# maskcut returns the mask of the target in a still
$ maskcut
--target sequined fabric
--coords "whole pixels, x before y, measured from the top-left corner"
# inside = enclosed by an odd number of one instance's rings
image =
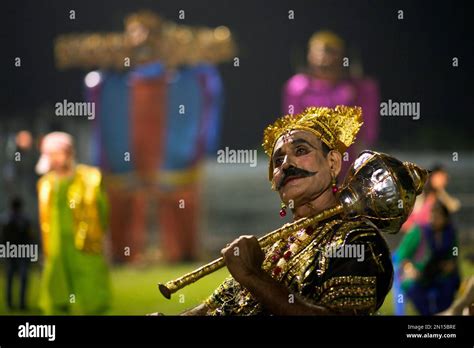
[[[387,245],[375,226],[366,219],[342,220],[339,215],[313,226],[311,235],[302,239],[303,231],[298,231],[287,239],[281,240],[264,250],[266,255],[263,267],[273,278],[282,283],[295,295],[312,304],[324,307],[334,312],[350,314],[374,314],[381,305],[391,286],[393,270]],[[265,308],[239,283],[230,277],[224,281],[206,301],[210,315],[267,315],[271,313]],[[357,257],[336,257],[327,251],[351,246],[363,252]],[[291,241],[296,241],[297,247],[290,247],[293,251],[292,255],[285,263],[275,259],[274,255],[280,254]],[[282,267],[280,272],[273,272],[276,267]]]

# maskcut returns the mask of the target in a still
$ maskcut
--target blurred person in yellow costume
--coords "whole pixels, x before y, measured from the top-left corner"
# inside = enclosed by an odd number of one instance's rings
[[[48,315],[69,314],[99,314],[107,310],[110,300],[110,289],[108,268],[103,253],[103,246],[107,217],[107,201],[102,189],[102,173],[95,167],[75,163],[75,154],[72,136],[62,132],[54,132],[46,135],[41,144],[41,156],[35,170],[42,175],[38,182],[39,216],[43,246],[44,262],[40,288],[39,305],[43,312]]]

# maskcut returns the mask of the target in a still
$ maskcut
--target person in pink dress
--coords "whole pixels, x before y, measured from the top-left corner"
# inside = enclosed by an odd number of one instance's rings
[[[313,106],[320,107],[335,107],[336,105],[361,106],[364,111],[364,124],[358,137],[358,145],[343,155],[343,169],[341,173],[345,173],[350,164],[358,153],[364,149],[372,147],[377,142],[379,123],[379,91],[377,83],[373,79],[352,77],[349,72],[351,65],[350,57],[345,57],[345,43],[340,37],[330,31],[321,31],[312,35],[308,43],[307,68],[305,72],[294,75],[284,84],[282,96],[282,108],[284,114],[295,114],[300,113],[307,107]]]

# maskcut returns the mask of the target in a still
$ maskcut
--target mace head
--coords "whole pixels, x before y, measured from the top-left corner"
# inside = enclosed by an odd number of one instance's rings
[[[421,193],[428,176],[430,172],[410,162],[402,162],[395,158],[386,154],[366,150],[361,153],[350,168],[347,174],[339,194],[339,198],[344,209],[344,214],[349,217],[361,216],[367,218],[383,231],[389,233],[397,233],[412,211],[417,195]]]

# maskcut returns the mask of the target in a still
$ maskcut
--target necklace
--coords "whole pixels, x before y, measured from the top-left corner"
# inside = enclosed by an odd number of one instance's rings
[[[310,236],[311,237],[314,232],[314,228],[311,226],[300,230],[293,235],[292,235],[285,240],[281,241],[274,247],[272,252],[267,256],[266,260],[272,267],[273,265],[272,274],[274,277],[278,277],[286,266],[289,260],[311,240]]]

